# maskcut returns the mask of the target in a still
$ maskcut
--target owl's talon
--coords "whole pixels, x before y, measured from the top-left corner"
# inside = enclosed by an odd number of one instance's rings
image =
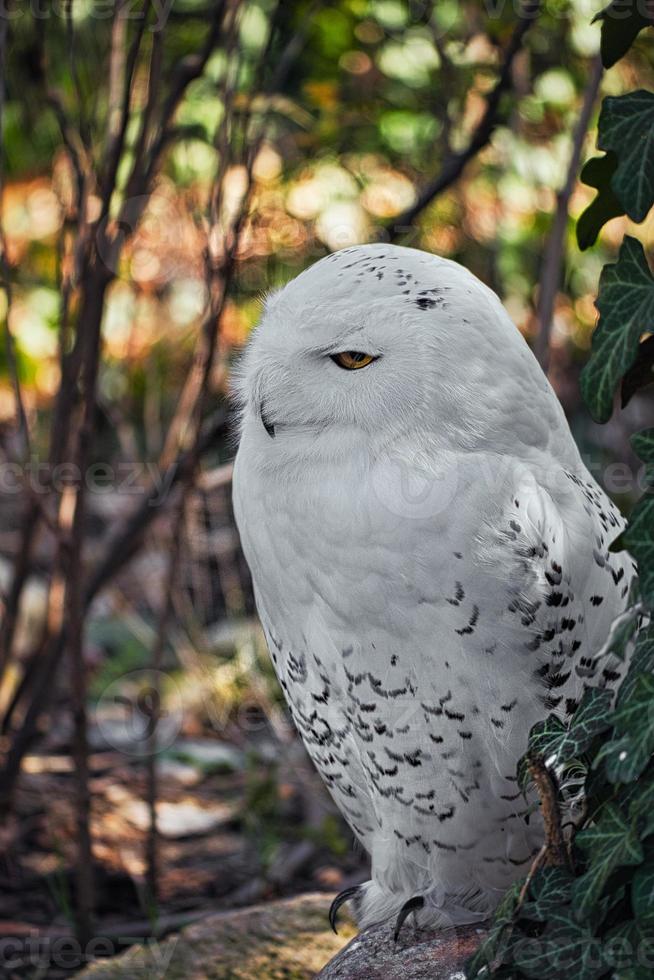
[[[415,896],[407,901],[400,910],[396,921],[394,933],[394,942],[397,943],[402,927],[405,921],[410,914],[424,907],[424,896]]]
[[[332,902],[329,911],[329,922],[335,934],[338,934],[336,924],[337,915],[340,907],[357,893],[359,889],[359,886],[352,886],[341,891]]]

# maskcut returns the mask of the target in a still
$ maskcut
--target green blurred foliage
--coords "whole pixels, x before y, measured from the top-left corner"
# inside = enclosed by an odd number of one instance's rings
[[[259,157],[251,223],[223,324],[222,364],[241,346],[259,313],[261,296],[331,249],[384,236],[386,224],[410,205],[426,182],[435,176],[450,153],[464,147],[481,114],[515,23],[513,4],[414,0],[341,0],[315,8],[303,1],[281,5],[279,34],[268,59],[271,71],[295,29],[311,18],[301,53],[271,108],[269,136]],[[101,164],[110,103],[111,4],[76,3],[71,34],[59,6],[37,19],[23,5],[10,24],[10,79],[7,93],[4,222],[15,270],[12,316],[28,406],[38,420],[37,449],[44,443],[57,376],[59,241],[71,228],[66,219],[72,177],[43,77],[75,120],[94,160]],[[515,93],[504,96],[502,121],[488,146],[467,168],[462,179],[429,207],[405,242],[460,260],[500,293],[521,330],[530,337],[542,255],[558,189],[565,179],[572,130],[602,28],[590,21],[601,6],[551,0],[544,4],[514,68]],[[157,455],[188,366],[204,307],[202,218],[219,155],[211,140],[222,113],[221,88],[231,58],[222,52],[210,59],[206,73],[191,84],[175,118],[183,137],[169,149],[145,218],[125,254],[107,303],[101,390],[105,405],[115,408],[145,457]],[[570,412],[578,405],[574,384],[564,383],[583,364],[596,315],[592,303],[602,262],[612,255],[628,221],[618,217],[603,229],[598,244],[583,256],[577,249],[572,218],[567,236],[568,256],[554,322],[552,375]],[[203,0],[173,0],[161,33],[145,28],[143,62],[137,67],[134,104],[141,104],[147,84],[147,61],[153,45],[161,45],[161,98],[182,60],[199,51],[208,30]],[[240,30],[236,114],[256,92],[256,60],[267,33],[272,0],[245,0]],[[628,57],[612,70],[606,92],[620,96],[635,77],[645,87],[651,79],[652,37],[642,31]],[[0,357],[0,418],[11,416],[13,404],[3,353]],[[119,171],[123,185],[138,138],[138,115],[128,131],[128,151]],[[572,202],[573,218],[591,201],[594,191],[579,185]],[[124,26],[126,47],[138,31],[138,3]],[[117,435],[109,425],[101,452],[115,452]],[[224,392],[226,371],[217,372],[216,396]]]

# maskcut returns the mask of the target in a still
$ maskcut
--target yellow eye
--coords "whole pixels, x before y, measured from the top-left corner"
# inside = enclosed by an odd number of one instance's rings
[[[331,355],[331,359],[340,367],[347,370],[356,370],[365,367],[377,359],[376,357],[362,352],[352,351],[346,351]]]

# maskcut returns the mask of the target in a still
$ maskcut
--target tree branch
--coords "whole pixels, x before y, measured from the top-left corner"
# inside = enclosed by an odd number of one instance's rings
[[[551,231],[546,245],[539,288],[537,312],[536,319],[537,331],[534,349],[543,370],[547,373],[550,353],[549,344],[553,314],[561,276],[561,268],[565,252],[565,237],[568,221],[568,212],[569,204],[576,182],[584,142],[597,96],[603,73],[603,66],[599,53],[594,59],[581,110],[574,130],[572,151],[565,184],[558,194],[556,209]]]
[[[466,148],[449,156],[446,160],[439,175],[423,189],[415,203],[403,213],[392,220],[389,226],[390,241],[393,241],[405,234],[415,220],[428,205],[439,195],[458,180],[468,163],[488,144],[493,133],[501,119],[500,109],[502,96],[512,88],[512,78],[514,61],[521,48],[525,35],[538,16],[540,8],[540,0],[530,0],[525,5],[520,15],[506,50],[497,82],[487,97],[485,110]]]

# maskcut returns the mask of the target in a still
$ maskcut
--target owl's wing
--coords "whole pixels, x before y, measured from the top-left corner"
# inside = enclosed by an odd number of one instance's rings
[[[575,473],[553,466],[547,470],[547,486],[531,471],[521,470],[519,482],[513,484],[498,520],[484,525],[478,536],[477,561],[500,576],[506,589],[507,605],[499,611],[498,623],[504,623],[503,642],[513,644],[513,656],[526,660],[545,708],[564,715],[572,713],[585,686],[613,684],[620,674],[616,663],[600,662],[596,656],[615,617],[625,608],[631,583],[636,573],[634,563],[626,552],[614,554],[608,550],[625,523],[610,500],[585,471]]]

